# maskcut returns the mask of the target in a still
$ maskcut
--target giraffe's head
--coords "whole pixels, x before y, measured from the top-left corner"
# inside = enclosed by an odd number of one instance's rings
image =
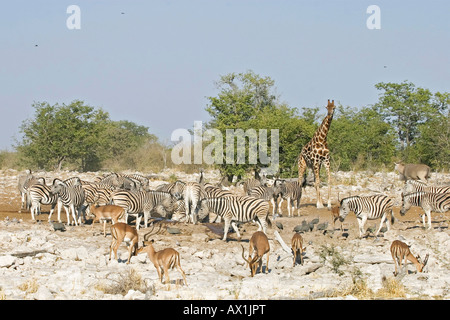
[[[328,100],[327,108],[328,112],[328,115],[332,115],[334,111],[335,107],[334,102],[334,100],[333,100],[330,102],[329,98]]]

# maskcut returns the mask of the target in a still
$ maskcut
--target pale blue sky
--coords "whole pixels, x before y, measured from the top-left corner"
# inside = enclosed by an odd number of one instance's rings
[[[208,114],[204,111],[208,96],[218,95],[214,83],[223,74],[250,70],[273,79],[281,99],[292,107],[324,107],[328,98],[356,108],[375,103],[379,93],[373,86],[379,82],[400,82],[407,80],[433,91],[450,91],[450,2],[446,0],[422,1],[302,1],[248,0],[120,1],[102,0],[80,1],[6,1],[2,3],[0,13],[1,64],[0,73],[0,103],[2,110],[0,133],[0,150],[11,149],[23,120],[33,116],[32,101],[68,104],[77,98],[92,106],[101,107],[108,112],[113,120],[129,120],[146,126],[163,141],[169,141],[171,132],[178,128],[191,128],[196,120],[209,121]],[[67,6],[77,4],[81,10],[81,30],[69,30],[66,26]],[[370,30],[366,27],[367,7],[374,4],[381,8],[381,30]]]

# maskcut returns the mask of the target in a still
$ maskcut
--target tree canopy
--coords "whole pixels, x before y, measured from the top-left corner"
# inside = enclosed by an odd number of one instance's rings
[[[39,102],[32,104],[35,111],[34,118],[23,121],[21,128],[23,139],[18,145],[17,149],[21,155],[24,163],[28,166],[46,169],[61,169],[63,162],[82,170],[98,170],[103,160],[113,157],[123,157],[127,152],[134,151],[142,144],[150,139],[156,139],[156,137],[148,133],[148,128],[128,121],[113,121],[109,119],[109,114],[101,109],[85,105],[83,101],[76,100],[68,105],[51,105],[46,102]]]
[[[450,93],[433,92],[428,89],[419,87],[410,82],[405,81],[401,83],[377,83],[374,88],[380,92],[378,101],[368,106],[343,106],[338,102],[328,136],[328,145],[330,150],[332,170],[379,170],[385,168],[393,171],[393,162],[400,160],[411,163],[425,163],[435,169],[450,170]],[[161,169],[171,165],[169,147],[159,143],[157,137],[149,133],[149,128],[126,120],[112,121],[105,110],[87,105],[82,101],[76,100],[69,104],[51,105],[46,102],[33,103],[34,114],[32,118],[24,120],[20,128],[22,140],[15,146],[23,167],[46,169],[60,169],[64,167],[85,171],[103,168],[143,170],[147,168]],[[205,129],[217,129],[223,137],[222,150],[227,150],[227,130],[267,132],[267,157],[273,156],[272,143],[278,142],[277,154],[279,174],[283,177],[296,177],[298,156],[303,146],[310,140],[326,113],[325,102],[323,107],[293,107],[283,102],[276,93],[275,81],[269,77],[260,76],[252,71],[241,73],[231,73],[220,77],[216,83],[218,94],[207,98],[208,102],[205,109],[211,117]],[[245,156],[247,160],[243,163],[227,163],[225,153],[222,162],[213,164],[225,175],[242,177],[249,172],[268,166],[259,153],[256,163],[248,162],[250,135],[245,135]],[[9,153],[0,153],[0,165],[13,162],[13,156]],[[271,129],[278,129],[278,141],[271,141]],[[190,170],[184,165],[181,170]]]
[[[449,168],[450,137],[449,118],[450,93],[433,93],[428,89],[417,87],[412,83],[405,81],[401,83],[376,83],[375,88],[381,92],[378,102],[372,105],[355,108],[338,105],[328,136],[328,142],[333,170],[354,170],[367,169],[378,170],[383,168],[392,169],[394,161],[402,160],[406,162],[426,163],[437,168]],[[280,172],[281,176],[295,177],[297,173],[297,158],[302,148],[311,138],[325,115],[326,110],[314,107],[293,108],[282,102],[276,94],[275,83],[270,77],[262,77],[251,71],[244,73],[232,73],[221,77],[216,84],[219,91],[216,97],[208,97],[209,103],[206,108],[212,119],[208,127],[218,129],[225,135],[226,129],[279,129]],[[226,174],[241,176],[245,172],[263,167],[260,163],[253,165],[235,165],[223,163],[217,166]]]

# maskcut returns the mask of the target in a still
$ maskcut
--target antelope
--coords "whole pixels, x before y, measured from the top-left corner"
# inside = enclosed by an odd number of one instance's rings
[[[305,247],[303,247],[303,240],[302,236],[298,233],[295,233],[292,238],[291,242],[291,246],[293,255],[293,266],[294,268],[298,255],[300,258],[300,264],[303,265],[303,259],[302,255],[305,250]]]
[[[430,177],[430,172],[431,170],[429,166],[422,164],[409,164],[395,163],[395,169],[393,169],[398,171],[400,175],[400,180],[406,181],[411,179],[414,180],[420,180],[426,182],[427,182]]]
[[[407,270],[407,260],[411,261],[415,265],[418,272],[422,272],[424,267],[427,263],[429,256],[429,254],[427,254],[423,262],[422,261],[419,255],[416,258],[411,252],[408,245],[398,240],[394,240],[392,244],[390,249],[392,257],[394,261],[395,265],[395,270],[394,275],[396,276],[398,273],[398,268],[401,269],[402,267],[402,261],[404,258],[405,268]]]
[[[125,211],[122,207],[114,205],[95,206],[93,203],[90,207],[90,213],[95,216],[92,222],[92,229],[96,221],[100,222],[103,221],[103,225],[104,235],[106,238],[106,223],[109,219],[113,225],[121,220],[122,222],[126,222],[124,218]]]
[[[176,267],[181,274],[184,280],[185,285],[187,285],[187,282],[185,274],[181,267],[180,262],[180,257],[179,252],[172,248],[166,248],[156,252],[153,246],[154,240],[150,241],[143,241],[143,246],[137,249],[137,254],[144,252],[146,252],[148,256],[154,265],[158,273],[161,283],[163,283],[163,277],[165,273],[165,284],[168,284],[170,289],[169,270]],[[144,240],[146,237],[144,235]]]
[[[121,243],[125,241],[128,247],[128,259],[127,264],[131,263],[130,262],[131,256],[136,254],[138,243],[138,234],[137,229],[125,223],[120,222],[112,225],[111,228],[112,242],[110,247],[110,251],[109,260],[111,260],[111,254],[114,250],[115,259],[117,259],[117,250]]]
[[[335,229],[335,224],[338,219],[339,219],[340,209],[340,205],[339,192],[338,195],[338,203],[337,205],[332,207],[331,209],[331,213],[333,225],[333,232]],[[343,232],[343,222],[341,222],[341,232]]]
[[[242,250],[242,255],[243,259],[247,262],[250,268],[251,276],[252,278],[256,274],[257,268],[257,263],[259,263],[260,272],[262,272],[262,258],[265,253],[267,256],[267,260],[265,273],[269,272],[268,271],[269,263],[269,254],[270,248],[269,244],[268,239],[265,233],[261,231],[256,231],[252,236],[249,242],[249,259],[245,258],[244,253],[244,248],[241,244]],[[255,249],[255,255],[250,259],[253,252]]]

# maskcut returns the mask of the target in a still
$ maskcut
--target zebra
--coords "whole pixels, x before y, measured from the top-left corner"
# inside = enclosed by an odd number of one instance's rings
[[[197,224],[197,213],[199,206],[200,201],[199,200],[206,197],[206,195],[202,185],[196,182],[188,182],[184,184],[183,193],[183,198],[185,202],[185,207],[187,218],[187,222],[191,221],[193,224]]]
[[[54,210],[54,209],[58,202],[58,195],[51,193],[50,188],[46,185],[44,180],[44,183],[39,183],[31,185],[28,189],[28,199],[31,205],[30,211],[32,220],[35,221],[35,214],[37,215],[41,213],[40,210],[40,204],[47,205],[51,205],[51,208],[48,220],[50,221],[50,218]]]
[[[409,209],[413,206],[417,206],[421,207],[424,211],[422,218],[424,229],[425,227],[425,214],[428,218],[428,229],[431,229],[431,211],[436,212],[442,213],[446,212],[450,210],[450,193],[438,193],[416,192],[412,192],[414,193],[404,194],[402,192],[402,207],[400,211],[400,215],[404,216]]]
[[[387,229],[390,230],[390,223],[394,224],[393,207],[393,203],[392,199],[385,195],[377,194],[379,195],[365,196],[353,196],[342,199],[340,203],[339,216],[340,221],[342,222],[351,210],[354,212],[357,218],[359,226],[360,238],[362,237],[365,232],[364,226],[367,220],[381,219],[379,227],[375,235],[376,238],[382,227],[384,221],[386,221]],[[388,215],[390,215],[390,220],[388,219]]]
[[[140,185],[144,191],[150,191],[150,183],[148,178],[142,175],[138,174],[119,174],[119,176],[122,176],[129,179],[137,181]]]
[[[35,178],[32,174],[31,170],[27,169],[25,175],[19,175],[18,180],[18,186],[19,192],[21,196],[21,207],[19,211],[19,213],[24,209],[29,209],[29,201],[27,201],[27,190],[33,183],[34,185],[33,181]]]
[[[259,179],[249,178],[251,179],[247,179],[243,184],[244,193],[247,195],[250,195],[251,190],[256,187],[260,186],[265,185],[265,181],[263,182]]]
[[[97,186],[95,191],[94,198],[94,202],[98,205],[104,205],[111,204],[112,202],[112,196],[115,191],[113,187],[101,186]]]
[[[235,196],[235,194],[228,190],[225,190],[217,186],[211,185],[212,184],[207,184],[204,188],[206,195],[206,197],[212,198],[219,197],[226,197]],[[220,223],[222,218],[218,215],[216,215],[214,219],[210,220],[210,222],[216,222]]]
[[[140,190],[141,188],[141,184],[138,180],[127,177],[121,174],[115,173],[110,173],[102,178],[98,181],[97,182],[110,185],[116,188],[117,189],[136,190]]]
[[[85,196],[84,191],[81,185],[81,181],[77,178],[68,182],[55,178],[51,187],[50,188],[50,192],[54,194],[58,195],[59,199],[62,203],[66,212],[67,216],[67,223],[70,224],[69,216],[72,211],[72,217],[76,226],[80,223],[81,225],[81,212],[83,211],[84,207]],[[78,224],[75,214],[75,209],[77,210]],[[59,211],[58,213],[58,220],[60,220]],[[74,185],[70,185],[73,181]]]
[[[278,212],[281,217],[281,207],[283,200],[287,200],[288,217],[291,217],[291,211],[294,217],[294,201],[296,201],[297,216],[300,216],[299,207],[300,209],[300,203],[302,195],[302,188],[306,185],[304,179],[304,183],[300,183],[297,181],[287,181],[277,180],[274,185],[280,185],[281,189],[280,195],[280,201],[278,205],[277,203],[278,208]]]
[[[257,186],[250,190],[249,195],[249,196],[267,201],[268,201],[272,204],[273,218],[275,218],[276,205],[275,202],[281,190],[280,186],[274,186],[270,187],[266,186]]]
[[[181,198],[182,196],[185,184],[185,183],[180,180],[178,180],[172,183],[159,185],[155,190],[158,191],[163,191],[171,193],[171,194],[177,198]]]
[[[123,190],[113,193],[112,198],[112,203],[125,209],[126,214],[125,215],[127,222],[129,213],[130,214],[136,215],[136,229],[139,229],[140,223],[139,213],[144,213],[144,225],[147,229],[148,220],[151,216],[151,212],[155,210],[160,214],[165,217],[169,211],[173,211],[175,199],[170,193],[159,191],[135,191]]]
[[[207,197],[211,197],[211,198],[215,197],[219,197],[236,196],[231,191],[222,189],[219,187],[212,185],[208,184],[204,186],[204,190],[206,194]]]
[[[450,186],[429,186],[425,183],[417,180],[408,180],[405,185],[403,192],[405,194],[416,192],[438,193],[450,193]]]
[[[41,177],[35,177],[33,176],[29,179],[28,179],[23,183],[21,193],[23,192],[26,194],[22,194],[22,201],[25,200],[25,208],[28,209],[31,207],[31,200],[29,194],[29,188],[34,185],[37,184],[45,184],[45,178]],[[23,206],[22,204],[20,211],[21,213]]]
[[[101,205],[105,205],[110,204],[111,200],[111,194],[116,190],[111,186],[106,184],[86,182],[81,184],[85,194],[85,201],[86,213],[90,215],[90,205],[94,204]]]
[[[236,196],[234,197],[206,198],[200,200],[199,217],[204,217],[211,212],[213,212],[221,216],[224,220],[224,235],[223,240],[226,241],[229,227],[231,225],[235,231],[239,240],[241,237],[236,222],[246,222],[254,220],[259,224],[258,232],[262,230],[266,234],[266,225],[272,226],[269,217],[268,219],[269,209],[269,205],[266,201],[247,196]]]

